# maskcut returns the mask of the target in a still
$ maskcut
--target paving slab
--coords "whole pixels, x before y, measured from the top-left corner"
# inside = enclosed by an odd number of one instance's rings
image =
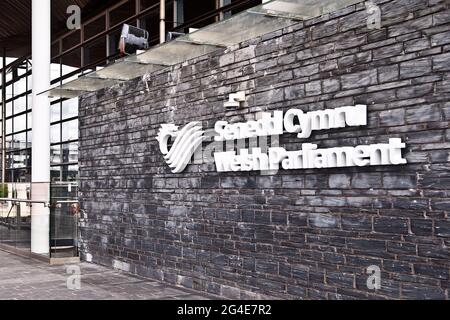
[[[216,297],[192,290],[173,286],[162,282],[139,277],[126,273],[101,266],[83,262],[75,265],[80,268],[81,275],[80,288],[75,290],[67,287],[68,280],[71,275],[67,273],[67,266],[53,266],[35,260],[14,255],[0,250],[0,300],[202,300],[215,299]]]

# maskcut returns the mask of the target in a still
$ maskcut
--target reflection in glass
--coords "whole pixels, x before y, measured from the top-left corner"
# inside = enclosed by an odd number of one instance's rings
[[[72,121],[63,122],[62,125],[62,140],[60,141],[66,141],[77,140],[78,138],[78,120],[70,120]]]
[[[63,166],[62,167],[62,173],[61,171],[62,177],[62,181],[68,182],[71,181],[77,181],[78,179],[78,169],[79,169],[78,165],[65,165]]]
[[[62,147],[62,159],[63,163],[73,163],[78,162],[78,142],[74,142],[76,143],[63,144]]]
[[[13,112],[13,104],[12,102],[8,102],[6,105],[6,117],[8,117],[12,116]]]
[[[28,129],[31,129],[32,127],[32,113],[30,112],[28,112],[27,115]]]
[[[13,153],[10,152],[6,154],[6,167],[7,169],[11,169],[13,168],[14,160]]]
[[[12,147],[13,136],[11,135],[7,136],[6,137],[6,145],[7,151],[11,149]]]
[[[26,82],[26,78],[23,78],[13,84],[14,88],[14,95],[16,96],[26,92],[27,90]]]
[[[62,120],[64,120],[70,118],[77,117],[78,115],[78,98],[74,98],[72,99],[66,100],[62,102]]]
[[[17,132],[21,131],[26,130],[26,124],[27,116],[28,115],[24,114],[23,115],[12,118],[14,119],[14,131]]]
[[[31,154],[31,150],[21,150],[23,151],[16,152],[14,153],[13,158],[13,168],[17,169],[18,168],[24,168],[29,167],[31,166],[30,159]]]
[[[24,133],[16,134],[13,137],[13,138],[11,146],[11,149],[18,150],[27,148],[26,137],[26,132],[22,132]]]
[[[52,125],[50,131],[51,136],[50,137],[50,142],[52,143],[56,143],[60,142],[60,124],[55,124],[57,125]]]
[[[60,109],[60,103],[56,103],[51,105],[51,123],[53,123],[61,120],[60,115],[61,114]]]
[[[27,108],[26,96],[24,96],[19,98],[15,100],[14,101],[14,114],[18,114],[25,111]]]
[[[51,146],[51,164],[60,164],[61,162],[61,145],[55,145]]]
[[[31,130],[27,132],[27,147],[31,148],[32,146],[32,130]]]
[[[6,122],[6,133],[7,135],[12,133],[12,119],[7,119]]]
[[[61,167],[57,166],[53,166],[52,168],[51,166],[51,173],[50,171],[51,178],[51,182],[57,182],[61,181]]]

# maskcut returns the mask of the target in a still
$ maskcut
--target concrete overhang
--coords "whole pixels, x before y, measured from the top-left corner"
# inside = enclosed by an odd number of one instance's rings
[[[123,58],[96,71],[84,75],[76,79],[54,87],[40,94],[55,98],[71,98],[92,92],[163,69],[191,59],[196,58],[215,51],[292,25],[299,21],[306,20],[332,12],[360,2],[360,0],[269,0],[260,5],[237,14],[228,19],[215,23],[191,33],[154,47],[141,53]]]

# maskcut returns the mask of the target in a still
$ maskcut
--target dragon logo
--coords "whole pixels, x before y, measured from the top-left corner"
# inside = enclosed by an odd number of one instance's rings
[[[160,148],[166,162],[171,169],[173,173],[180,173],[186,168],[192,156],[205,139],[201,124],[200,122],[191,122],[184,127],[183,129],[179,130],[179,127],[172,124],[162,124],[157,137]],[[173,140],[173,143],[169,151],[169,142]]]

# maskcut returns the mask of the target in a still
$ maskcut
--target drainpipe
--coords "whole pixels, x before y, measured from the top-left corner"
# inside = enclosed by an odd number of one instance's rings
[[[32,117],[33,128],[32,143],[32,175],[31,196],[32,200],[41,201],[50,201],[50,103],[48,97],[37,95],[50,87],[51,35],[51,0],[32,0],[32,103],[33,108]],[[50,234],[50,209],[41,204],[33,204],[31,212],[31,252],[39,254],[49,254]]]
[[[160,43],[164,43],[166,39],[166,32],[165,23],[166,15],[165,10],[166,12],[165,5],[165,0],[161,0],[160,3]]]

